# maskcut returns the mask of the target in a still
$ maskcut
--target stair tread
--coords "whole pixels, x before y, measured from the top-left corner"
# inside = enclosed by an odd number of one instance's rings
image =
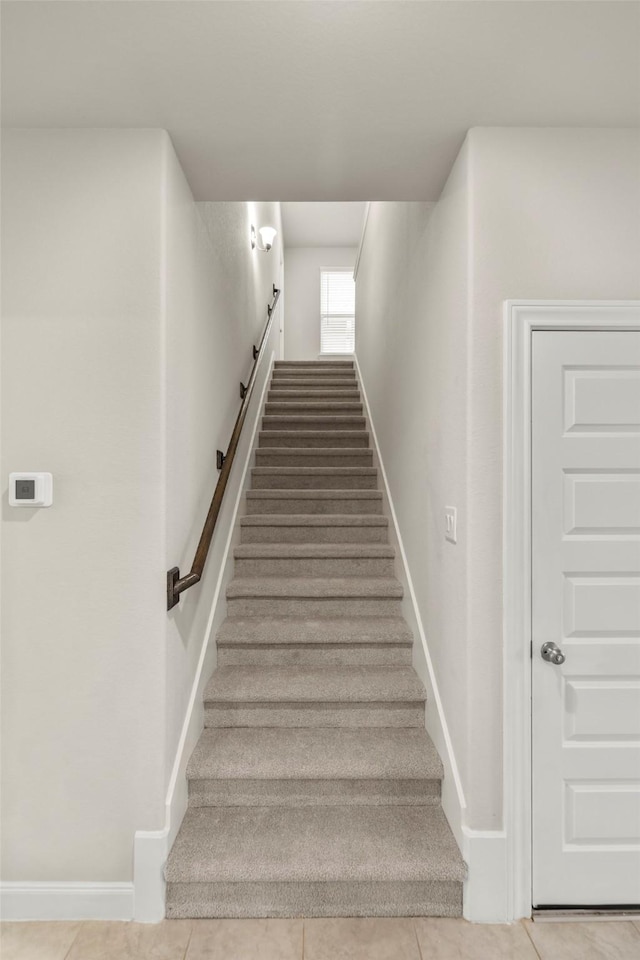
[[[386,516],[373,514],[288,514],[254,514],[241,517],[240,522],[241,526],[377,526],[389,526]]]
[[[192,808],[188,810],[167,863],[165,876],[168,882],[188,883],[272,881],[303,882],[324,881],[462,881],[465,876],[465,867],[442,810],[434,805],[414,807],[315,807],[297,808],[263,807]]]
[[[261,476],[277,476],[281,475],[306,477],[321,476],[370,476],[377,475],[377,468],[373,467],[359,466],[338,467],[334,466],[327,467],[317,466],[306,467],[282,465],[278,466],[256,467],[252,468],[252,475]]]
[[[287,400],[267,401],[267,406],[283,408],[286,411],[292,408],[300,408],[314,412],[319,408],[325,409],[348,410],[360,410],[362,407],[362,402],[358,400],[339,400],[333,401],[325,399],[311,400],[297,400],[293,398]]]
[[[356,423],[361,424],[364,430],[365,418],[360,414],[341,415],[336,413],[329,413],[321,414],[317,412],[312,413],[293,414],[287,411],[283,411],[278,413],[269,413],[264,415],[262,419],[263,425],[268,425],[276,422],[284,424],[286,427],[294,422],[303,424],[303,427],[310,426],[315,422],[320,422],[324,423],[328,422],[337,424],[339,426],[346,423]],[[324,432],[332,432],[325,428]]]
[[[279,500],[333,500],[337,499],[348,500],[366,500],[377,501],[382,500],[382,492],[376,490],[344,489],[311,489],[301,488],[273,489],[259,489],[247,491],[247,499],[266,500],[272,499]]]
[[[347,377],[356,380],[356,372],[354,367],[346,365],[323,363],[309,364],[305,366],[295,366],[291,364],[287,364],[274,368],[273,374],[275,379],[279,379],[284,376],[299,377],[335,376],[342,377]]]
[[[314,457],[326,455],[370,457],[372,453],[371,449],[363,448],[335,447],[321,447],[311,450],[308,448],[275,448],[276,451],[256,449],[256,456],[272,456],[274,452],[289,456],[303,456]]]
[[[353,558],[395,558],[395,550],[391,545],[380,543],[364,544],[342,543],[313,543],[299,544],[285,543],[281,544],[265,543],[256,544],[240,544],[234,550],[234,557],[239,558],[334,558],[338,559]]]
[[[283,377],[317,377],[330,376],[345,377],[356,380],[356,372],[354,368],[347,365],[329,364],[322,363],[320,364],[312,364],[302,367],[290,365],[286,365],[274,368],[274,379],[279,379]]]
[[[274,366],[274,372],[283,373],[289,372],[302,373],[306,372],[313,373],[320,371],[336,371],[342,374],[347,373],[352,373],[355,377],[355,368],[353,362],[322,360],[317,361],[302,361],[298,362],[288,361],[275,361]]]
[[[299,409],[304,407],[308,404],[315,404],[311,411],[315,413],[318,407],[328,409],[330,405],[337,405],[341,408],[348,404],[347,413],[352,416],[363,416],[362,410],[363,404],[356,392],[351,395],[337,395],[331,394],[326,396],[320,395],[316,392],[312,394],[309,392],[304,395],[295,394],[291,391],[285,391],[268,397],[266,402],[269,407],[275,406],[280,407],[286,406]],[[269,416],[269,410],[263,411]],[[360,410],[353,410],[356,406]]]
[[[272,380],[269,389],[278,389],[291,386],[306,388],[307,387],[313,387],[326,388],[336,386],[342,386],[346,385],[355,390],[358,389],[357,381],[341,376],[333,380],[325,376],[321,378],[314,378],[311,374],[306,378],[299,376],[289,378],[282,376]]]
[[[189,761],[187,772],[188,779],[265,779],[291,780],[364,779],[438,780],[442,778],[442,765],[434,746],[424,730],[408,728],[395,729],[391,728],[264,728],[208,728],[204,730]]]
[[[413,668],[408,666],[351,666],[347,669],[342,666],[263,666],[247,665],[219,667],[215,670],[205,689],[204,696],[205,703],[238,701],[259,703],[344,702],[410,702],[425,701],[425,690]]]
[[[274,360],[274,367],[320,367],[325,365],[328,367],[353,367],[353,360],[340,360],[327,357],[327,360]]]
[[[300,617],[229,617],[224,620],[218,633],[217,642],[219,646],[285,644],[394,644],[411,645],[412,634],[403,617],[304,618]]]
[[[297,388],[278,389],[277,386],[271,386],[268,393],[267,398],[273,398],[278,401],[283,400],[288,402],[292,402],[299,398],[308,399],[320,401],[334,398],[340,401],[345,400],[351,402],[360,401],[360,393],[356,386],[353,386],[348,389],[341,389],[337,387],[327,387],[311,389]]]
[[[229,599],[250,597],[343,598],[363,597],[370,598],[403,598],[403,587],[396,578],[381,576],[363,577],[255,576],[257,577],[233,578],[227,586],[226,595]]]

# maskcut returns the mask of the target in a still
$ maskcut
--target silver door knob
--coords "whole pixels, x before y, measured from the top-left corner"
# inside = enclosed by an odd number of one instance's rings
[[[565,656],[562,651],[556,643],[550,641],[544,643],[541,648],[541,653],[542,659],[555,665],[560,665],[565,662]]]

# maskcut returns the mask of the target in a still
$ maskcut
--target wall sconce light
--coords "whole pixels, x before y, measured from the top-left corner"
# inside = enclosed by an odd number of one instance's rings
[[[269,252],[272,247],[277,231],[271,227],[263,227],[258,230],[258,234],[257,236],[255,227],[251,225],[251,249],[257,249],[263,252]]]

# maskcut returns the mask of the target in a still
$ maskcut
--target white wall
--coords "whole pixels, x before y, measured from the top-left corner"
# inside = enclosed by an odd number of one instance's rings
[[[314,360],[320,355],[320,272],[325,269],[353,270],[358,249],[351,247],[285,247],[285,282],[285,326],[284,330],[285,360]]]
[[[470,691],[472,716],[480,718],[494,758],[489,768],[477,742],[470,755],[469,782],[474,785],[473,819],[487,824],[499,802],[500,766],[497,762],[502,731],[499,712],[486,706],[501,703],[501,673],[491,665],[502,625],[501,565],[502,477],[502,304],[505,299],[630,299],[640,297],[640,132],[631,130],[473,129],[468,136],[471,161],[472,284],[470,339],[469,478],[469,580],[468,613],[470,627],[469,668],[476,682]]]
[[[467,159],[465,150],[458,159],[438,205],[423,203],[372,203],[356,284],[356,351],[415,591],[463,785],[469,720],[466,697],[468,682],[465,597],[467,572],[464,539],[459,548],[449,549],[440,535],[443,504],[456,503],[462,526],[465,518],[467,397],[463,372],[466,366],[467,237]],[[428,708],[429,730],[437,737]]]
[[[164,681],[163,641],[165,626],[162,573],[164,558],[163,408],[160,343],[161,285],[160,261],[163,134],[159,131],[7,131],[3,133],[2,223],[3,281],[2,407],[3,563],[3,723],[3,880],[123,880],[131,876],[132,834],[143,823],[157,824],[163,815]],[[54,506],[40,510],[8,508],[6,489],[9,470],[50,470],[54,476]]]
[[[171,615],[166,613],[166,570],[177,563],[186,571],[218,476],[214,463],[216,445],[225,450],[240,401],[238,380],[247,378],[252,363],[251,346],[264,325],[272,285],[281,275],[279,246],[267,257],[249,249],[249,220],[279,217],[278,205],[224,204],[202,210],[195,204],[166,132],[151,130],[18,130],[3,132],[2,571],[2,750],[2,881],[130,881],[132,876],[134,832],[164,827],[166,793],[199,656],[230,518],[217,534],[203,582],[187,594]],[[9,471],[44,469],[54,474],[54,506],[43,510],[8,508],[6,486]]]
[[[217,479],[216,449],[226,450],[240,405],[239,383],[247,383],[253,360],[252,345],[258,343],[267,319],[266,305],[271,301],[273,283],[280,287],[281,231],[279,203],[195,203],[170,142],[167,157],[167,285],[166,316],[167,518],[166,569],[178,565],[182,574],[189,571]],[[170,774],[201,649],[228,530],[220,518],[202,582],[182,595],[180,604],[168,614],[166,765]],[[250,223],[260,226],[270,223],[279,231],[269,255],[250,248]],[[227,501],[233,497],[228,487]]]
[[[488,829],[500,826],[502,816],[502,644],[509,639],[502,637],[502,304],[506,298],[637,298],[640,294],[640,137],[631,130],[472,129],[441,197],[431,214],[427,205],[373,203],[357,277],[356,348],[377,431],[466,797],[468,828]],[[458,545],[443,540],[443,508],[450,503],[458,508]]]

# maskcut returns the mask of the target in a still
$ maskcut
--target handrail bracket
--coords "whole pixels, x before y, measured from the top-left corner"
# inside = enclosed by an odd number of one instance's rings
[[[178,566],[169,570],[167,574],[167,609],[170,610],[179,603],[179,597],[182,592],[199,582],[201,578],[199,574],[192,572],[181,578]]]
[[[179,578],[179,567],[173,567],[167,573],[167,610],[170,610],[179,603],[179,594],[176,590],[176,585]]]

